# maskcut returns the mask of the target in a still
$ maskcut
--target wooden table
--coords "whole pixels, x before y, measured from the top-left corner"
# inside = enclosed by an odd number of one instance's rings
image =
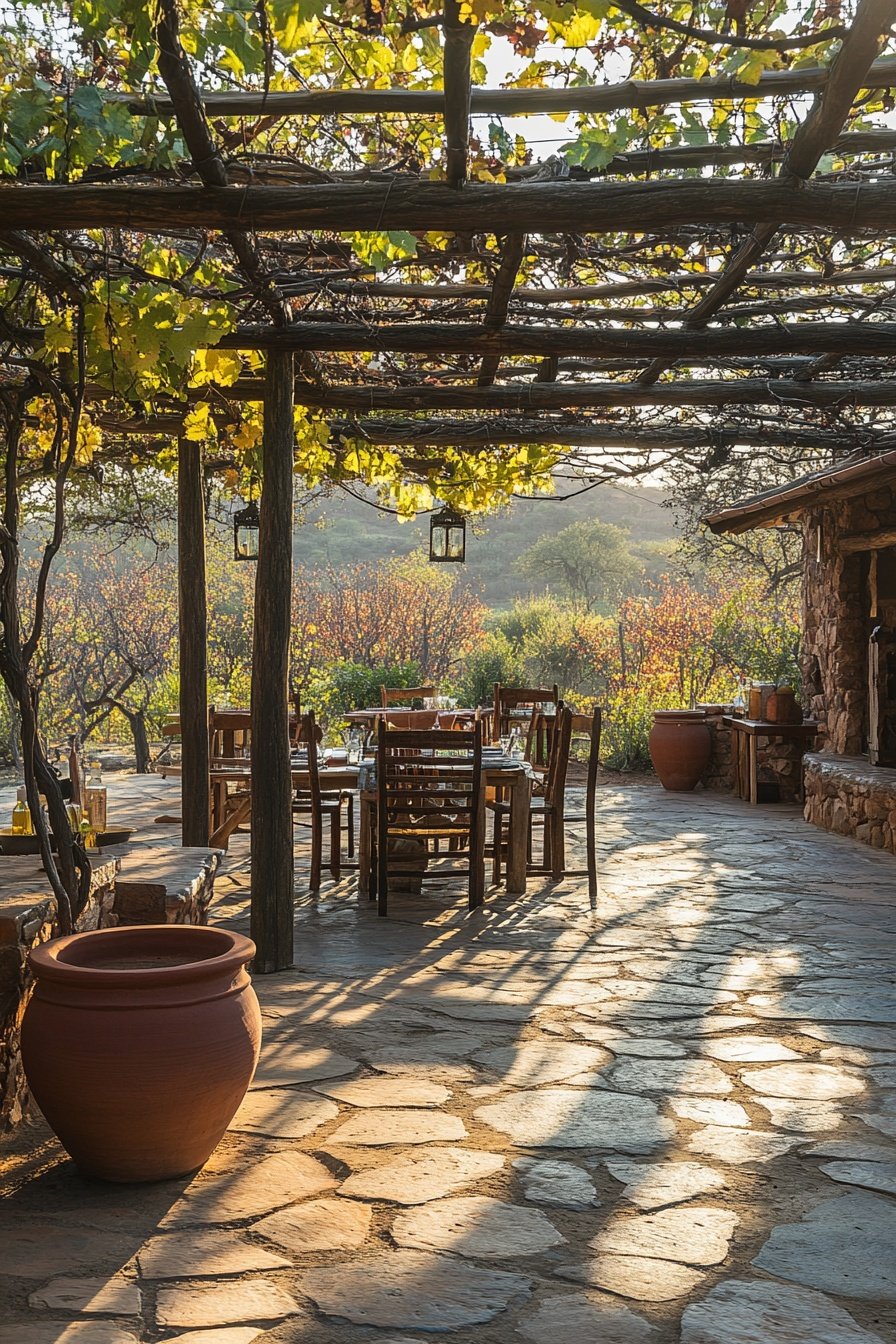
[[[783,723],[724,716],[721,722],[733,730],[734,764],[734,792],[739,798],[747,799],[755,806],[758,802],[758,738],[800,741],[807,745],[814,741],[820,726],[817,721],[804,721],[797,723]],[[800,781],[800,795],[802,795],[802,786]]]
[[[251,768],[249,762],[236,761],[226,764],[214,764],[210,771],[210,846],[226,848],[230,835],[251,815],[251,795],[248,791],[251,781]],[[325,763],[320,765],[318,775],[322,792],[357,789],[359,766],[341,762],[330,765]],[[309,791],[310,780],[307,768],[293,767],[291,772],[293,790]],[[234,783],[242,784],[246,791],[228,815],[226,809],[228,794],[227,786]]]
[[[529,814],[531,802],[532,769],[524,761],[516,768],[482,767],[483,786],[507,791],[510,805],[506,873],[506,891],[512,895],[524,895],[526,890]],[[369,895],[369,883],[371,843],[376,813],[377,795],[374,790],[365,790],[360,794],[361,808],[359,839],[359,892],[365,895]]]
[[[510,803],[506,883],[507,894],[526,894],[528,830],[533,775],[531,767],[523,761],[517,768],[483,767],[483,784],[487,787],[506,790]],[[248,790],[226,817],[227,783],[250,784],[251,772],[248,763],[235,762],[214,767],[210,773],[211,797],[211,831],[210,846],[226,848],[229,837],[251,814],[251,796]],[[360,891],[367,895],[369,882],[370,844],[372,816],[376,807],[376,792],[366,791],[361,794],[361,810],[358,858]],[[353,790],[358,788],[359,766],[346,763],[323,764],[318,769],[321,791]],[[292,772],[293,789],[307,790],[310,786],[307,768],[294,768]]]

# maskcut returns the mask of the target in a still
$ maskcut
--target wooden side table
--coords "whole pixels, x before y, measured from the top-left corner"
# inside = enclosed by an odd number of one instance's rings
[[[804,744],[804,751],[812,744],[819,730],[819,723],[815,721],[785,723],[737,718],[732,716],[723,716],[722,723],[733,730],[734,760],[734,793],[754,805],[758,803],[758,738],[799,741]],[[802,782],[800,778],[800,797],[802,797]]]

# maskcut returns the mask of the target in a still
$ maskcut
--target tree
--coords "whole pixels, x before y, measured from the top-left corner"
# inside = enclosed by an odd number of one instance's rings
[[[297,576],[294,591],[294,646],[302,649],[305,668],[327,661],[374,664],[417,664],[425,680],[444,680],[481,633],[485,608],[466,579],[432,565],[418,553],[379,566],[360,564],[341,571],[331,567]]]
[[[641,566],[632,554],[628,533],[612,524],[584,520],[568,526],[552,536],[543,536],[521,556],[519,566],[524,573],[548,586],[553,585],[577,607],[589,612],[597,606],[612,607],[629,591],[641,572]]]
[[[154,719],[155,729],[168,706],[153,714],[154,704],[164,673],[176,660],[177,604],[174,562],[139,566],[131,555],[117,553],[113,556],[97,556],[81,566],[66,565],[56,573],[49,595],[47,624],[42,659],[42,681],[56,721],[67,718],[70,729],[85,738],[95,733],[116,711],[124,717],[133,736],[137,772],[146,772],[150,764],[148,721]]]

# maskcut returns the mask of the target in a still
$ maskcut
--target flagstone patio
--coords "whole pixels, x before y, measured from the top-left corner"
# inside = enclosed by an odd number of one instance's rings
[[[81,1178],[40,1121],[5,1139],[0,1234],[0,1344],[253,1344],[414,1344],[437,1333],[478,1344],[672,1344],[873,1344],[896,1340],[896,917],[894,856],[806,826],[795,809],[750,806],[717,794],[675,795],[638,785],[600,789],[600,905],[591,912],[584,879],[531,887],[525,900],[490,894],[485,909],[469,916],[462,894],[395,898],[387,921],[356,901],[351,878],[311,899],[304,893],[300,837],[295,969],[256,981],[267,1030],[258,1076],[224,1143],[198,1177],[149,1187],[112,1187]],[[136,819],[142,842],[165,843],[177,829],[151,820],[178,812],[176,783],[123,777],[110,783],[115,816]],[[247,928],[248,840],[237,835],[216,889],[214,920]]]

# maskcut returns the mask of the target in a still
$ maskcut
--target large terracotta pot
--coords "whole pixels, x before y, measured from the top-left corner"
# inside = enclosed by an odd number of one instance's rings
[[[654,721],[649,737],[649,749],[652,762],[663,787],[671,791],[692,791],[709,764],[711,749],[710,733],[702,710],[668,710],[655,712]]]
[[[45,1118],[83,1172],[115,1182],[152,1181],[184,1175],[202,1166],[218,1144],[249,1086],[258,1058],[261,1036],[260,1008],[245,967],[256,951],[250,939],[218,927],[155,925],[99,930],[56,939],[33,949],[29,959],[36,983],[22,1026],[22,1056],[28,1082]]]

